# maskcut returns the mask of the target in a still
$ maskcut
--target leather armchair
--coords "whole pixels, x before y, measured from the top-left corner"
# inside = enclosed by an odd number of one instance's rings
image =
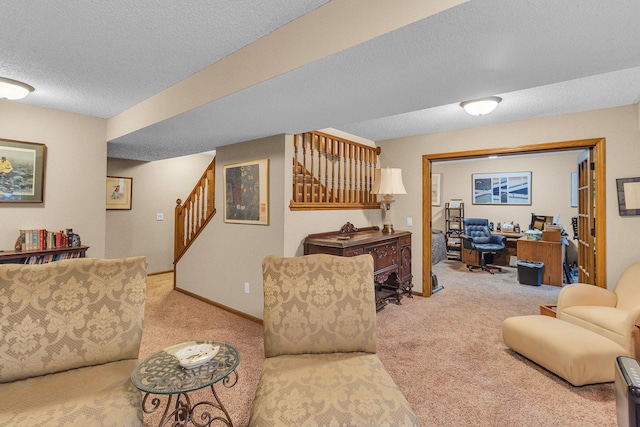
[[[560,292],[558,297],[556,318],[580,326],[597,333],[619,344],[628,352],[627,356],[636,358],[640,357],[640,281],[636,278],[640,277],[640,263],[635,263],[625,270],[613,290],[608,290],[592,285],[580,283],[565,286]]]
[[[502,271],[501,267],[487,264],[485,256],[488,253],[495,253],[504,251],[506,246],[506,237],[502,236],[492,235],[488,224],[488,220],[483,218],[464,218],[464,225],[463,248],[470,249],[480,252],[480,265],[471,264],[467,264],[467,268],[471,271],[475,269],[481,269],[489,272],[493,275],[495,271]]]

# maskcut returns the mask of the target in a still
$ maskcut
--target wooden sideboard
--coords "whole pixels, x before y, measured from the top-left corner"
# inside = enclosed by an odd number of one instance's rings
[[[383,309],[389,299],[399,305],[403,295],[411,296],[412,283],[411,260],[411,233],[406,231],[396,231],[386,235],[377,227],[370,227],[359,229],[347,222],[339,231],[311,234],[304,240],[304,255],[320,253],[347,257],[365,254],[370,254],[374,261],[374,279],[376,287],[376,300],[377,310]]]

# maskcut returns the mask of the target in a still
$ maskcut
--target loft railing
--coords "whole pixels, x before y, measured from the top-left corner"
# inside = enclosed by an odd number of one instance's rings
[[[373,185],[374,173],[380,148],[368,146],[319,132],[306,132],[306,133],[294,135],[293,184],[293,197],[290,203],[290,210],[349,209],[376,209],[380,207],[377,196],[369,194]]]
[[[215,214],[216,210],[214,206],[215,194],[215,156],[183,204],[181,199],[176,200],[175,217],[174,256],[174,263],[177,262],[205,226]]]

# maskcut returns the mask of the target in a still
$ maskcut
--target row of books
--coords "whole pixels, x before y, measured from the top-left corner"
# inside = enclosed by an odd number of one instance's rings
[[[72,252],[74,253],[69,253],[51,254],[39,256],[32,256],[25,258],[24,264],[43,264],[67,259],[78,258],[81,256],[81,252]]]
[[[71,245],[71,241],[70,236],[73,230],[69,229],[66,232],[62,230],[56,231],[48,231],[45,229],[33,229],[29,230],[20,230],[20,240],[22,245],[21,250],[40,250],[70,247]]]

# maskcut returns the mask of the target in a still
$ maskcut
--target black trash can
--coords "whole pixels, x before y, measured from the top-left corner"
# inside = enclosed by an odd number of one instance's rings
[[[543,262],[519,260],[517,262],[518,275],[518,279],[520,284],[524,284],[536,286],[540,286],[542,283],[542,275],[544,264]]]

